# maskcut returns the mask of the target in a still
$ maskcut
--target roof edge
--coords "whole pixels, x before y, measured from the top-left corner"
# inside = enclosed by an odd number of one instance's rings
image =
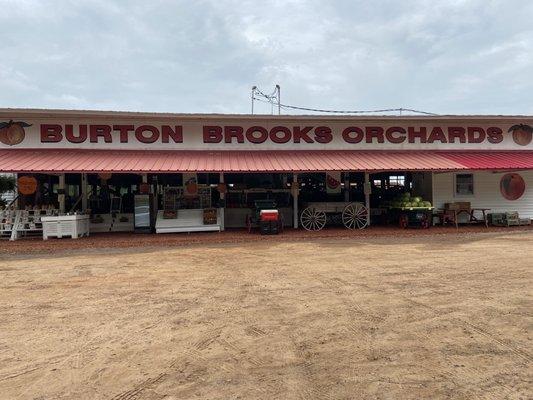
[[[147,118],[154,118],[165,119],[176,118],[193,120],[210,119],[239,119],[270,120],[383,120],[474,120],[533,120],[533,115],[470,115],[466,114],[444,115],[410,115],[406,116],[382,115],[360,115],[356,114],[344,115],[289,114],[283,115],[253,114],[191,113],[146,112],[129,111],[95,110],[57,109],[31,108],[0,108],[0,119],[4,116],[8,117],[18,115],[23,115],[26,117],[40,117],[44,118],[63,117],[118,117],[127,119],[134,118],[142,119]]]

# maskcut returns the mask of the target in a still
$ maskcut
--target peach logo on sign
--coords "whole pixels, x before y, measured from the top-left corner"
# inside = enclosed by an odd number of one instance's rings
[[[505,199],[513,201],[521,198],[525,191],[525,182],[523,178],[519,174],[515,173],[509,173],[504,175],[501,179],[500,184],[500,189],[501,193]]]
[[[512,132],[512,136],[515,143],[522,146],[525,146],[531,143],[533,138],[533,127],[529,125],[525,124],[517,124],[509,128],[508,132]]]
[[[24,140],[25,136],[25,128],[31,126],[31,125],[21,121],[17,122],[11,120],[8,122],[0,122],[0,142],[7,145],[16,145],[20,143]]]

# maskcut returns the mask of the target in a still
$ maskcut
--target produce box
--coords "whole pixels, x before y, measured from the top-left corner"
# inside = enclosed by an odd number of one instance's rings
[[[470,210],[471,208],[471,203],[469,202],[453,202],[451,203],[445,203],[445,209],[448,210],[456,210],[454,211],[463,210]]]
[[[176,219],[177,217],[177,211],[173,210],[164,210],[163,215],[163,219]]]
[[[499,213],[493,213],[489,214],[489,221],[492,225],[497,226],[514,226],[527,225],[531,224],[531,220],[526,218],[526,219],[519,217],[519,214],[516,210],[511,212]]]
[[[212,225],[217,223],[217,210],[214,208],[210,208],[208,209],[204,209],[203,212],[203,221],[204,225]]]

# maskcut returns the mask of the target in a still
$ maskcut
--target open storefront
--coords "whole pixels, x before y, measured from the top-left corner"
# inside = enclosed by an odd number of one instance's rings
[[[87,221],[87,233],[132,231],[164,233],[177,232],[218,231],[234,228],[255,228],[262,208],[274,208],[279,216],[278,227],[318,230],[337,225],[356,230],[379,224],[428,227],[436,223],[495,223],[502,219],[525,224],[533,218],[533,117],[456,116],[436,117],[357,117],[200,115],[0,109],[0,172],[17,174],[18,194],[2,212],[0,230],[2,236],[14,238],[41,232],[46,219],[57,221],[66,216]],[[68,222],[66,230],[72,229],[74,222]],[[85,225],[77,221],[80,230]]]

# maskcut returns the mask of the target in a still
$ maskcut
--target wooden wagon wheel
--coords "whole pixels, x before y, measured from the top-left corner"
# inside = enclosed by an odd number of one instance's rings
[[[362,204],[358,203],[352,203],[347,205],[344,209],[342,213],[342,221],[345,227],[349,229],[362,229],[368,226],[368,210],[366,206]]]
[[[306,230],[311,231],[318,231],[324,228],[326,221],[326,213],[323,211],[317,210],[311,207],[306,207],[302,212],[300,216],[300,220],[301,224]]]

